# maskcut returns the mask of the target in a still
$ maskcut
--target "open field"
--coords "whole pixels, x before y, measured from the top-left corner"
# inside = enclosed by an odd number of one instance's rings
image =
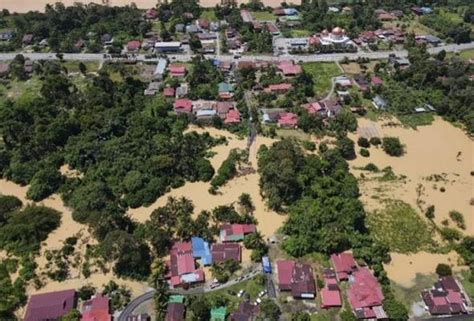
[[[218,21],[217,16],[216,18],[215,11],[212,9],[205,9],[207,10],[203,10],[200,17],[203,18],[205,18],[212,22],[214,22]]]
[[[302,29],[291,29],[291,36],[295,38],[302,37],[308,37],[312,35],[312,32],[308,30]]]
[[[69,60],[61,63],[61,66],[67,68],[67,69],[69,73],[80,72],[79,66],[80,62],[81,61],[73,61]],[[99,61],[86,61],[82,63],[86,66],[86,72],[97,72],[99,68]]]
[[[276,16],[271,12],[265,11],[252,11],[251,13],[254,18],[259,21],[274,21],[276,20]]]
[[[312,75],[314,83],[314,89],[317,96],[324,96],[330,91],[331,85],[331,78],[337,76],[341,74],[339,67],[334,63],[311,62],[311,63],[303,63],[303,69],[307,72]]]
[[[400,126],[387,126],[388,120],[381,120],[374,122],[363,118],[359,119],[359,127],[374,127],[380,137],[389,136],[399,137],[405,148],[406,154],[398,158],[389,156],[380,148],[370,147],[370,158],[359,157],[349,163],[355,176],[360,177],[362,173],[366,177],[360,180],[361,199],[369,212],[383,209],[383,200],[401,200],[410,205],[424,220],[424,212],[429,205],[435,205],[435,214],[434,223],[440,227],[443,220],[447,219],[452,228],[456,225],[449,219],[449,211],[456,210],[463,214],[466,222],[466,230],[460,232],[474,231],[474,217],[471,215],[474,207],[470,204],[474,182],[474,176],[469,175],[474,167],[474,145],[472,140],[460,129],[436,116],[431,126],[421,126],[416,130]],[[457,257],[455,253],[445,254],[433,254],[420,252],[412,256],[407,256],[400,254],[392,254],[393,260],[386,268],[390,278],[398,284],[411,285],[417,273],[432,273],[438,263],[447,263],[456,265]],[[381,182],[368,172],[357,169],[366,165],[371,162],[381,169],[390,165],[397,178]],[[358,135],[350,134],[352,140],[357,141]],[[391,122],[397,121],[391,118]]]
[[[363,64],[361,65],[355,62],[351,62],[347,64],[341,64],[341,66],[344,70],[345,73],[355,75],[355,74],[359,74],[365,72],[373,72],[376,64],[379,63],[376,61],[370,61],[369,63]]]

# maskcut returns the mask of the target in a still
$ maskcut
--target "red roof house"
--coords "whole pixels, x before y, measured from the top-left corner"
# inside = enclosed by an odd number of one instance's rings
[[[292,87],[292,85],[288,83],[284,83],[280,84],[275,84],[269,85],[266,89],[265,87],[265,92],[270,93],[284,93],[291,89]]]
[[[211,249],[213,262],[223,262],[229,260],[234,260],[238,262],[242,261],[241,260],[241,247],[239,244],[235,243],[224,243],[222,244],[213,244]]]
[[[297,127],[298,121],[298,117],[296,114],[292,113],[280,113],[278,121],[278,126],[288,128],[293,128]]]
[[[184,77],[186,74],[186,68],[184,65],[176,64],[171,64],[170,66],[169,64],[169,69],[171,76],[176,77]]]
[[[243,240],[245,235],[248,234],[256,232],[256,226],[253,224],[227,224],[222,226],[220,233],[220,238],[222,242],[230,242],[241,241]]]
[[[156,19],[158,17],[158,13],[156,9],[157,8],[151,8],[146,11],[145,15],[147,19]]]
[[[202,269],[196,269],[195,264],[195,259],[193,255],[192,242],[178,242],[173,245],[170,253],[169,272],[170,282],[172,286],[176,287],[186,283],[190,284],[193,283],[204,282],[204,274]]]
[[[336,274],[334,270],[330,269],[326,269],[324,272],[324,276],[325,284],[324,288],[321,290],[322,308],[326,308],[341,307],[342,303],[341,295],[339,287],[337,284]]]
[[[336,272],[337,279],[340,281],[347,280],[349,275],[350,274],[357,270],[357,264],[352,254],[350,253],[341,253],[337,254],[331,254],[331,260],[333,265]]]
[[[280,291],[291,291],[293,298],[314,298],[316,293],[316,287],[312,267],[308,264],[302,264],[289,260],[277,261],[278,282]]]
[[[205,29],[209,29],[210,23],[208,19],[204,18],[200,18],[199,20],[198,18],[198,24],[200,28]]]
[[[165,319],[165,321],[183,321],[184,317],[185,307],[183,303],[169,303],[167,306],[167,311]]]
[[[294,76],[302,72],[302,69],[300,65],[292,63],[294,62],[290,60],[291,61],[281,61],[278,66],[278,69],[286,76]]]
[[[324,107],[318,102],[314,102],[307,104],[303,106],[308,112],[310,114],[315,114],[320,112],[324,110]]]
[[[174,103],[174,108],[175,112],[180,113],[191,113],[193,108],[193,104],[191,100],[187,99],[177,99]]]
[[[165,87],[163,91],[164,96],[167,97],[174,97],[175,95],[175,89],[172,87]]]
[[[379,77],[377,76],[373,76],[371,79],[371,84],[374,86],[382,86],[384,84],[383,80]]]
[[[224,121],[225,124],[233,124],[240,123],[241,119],[241,117],[240,113],[238,109],[231,109],[233,110],[229,110]]]
[[[69,313],[72,309],[76,307],[77,302],[76,297],[76,293],[74,289],[67,290],[33,295],[32,295],[29,300],[24,319],[24,321],[34,321],[55,320]]]
[[[141,42],[137,40],[132,40],[127,43],[127,50],[130,51],[137,51],[139,50],[141,46]]]
[[[384,296],[380,285],[376,277],[366,268],[361,268],[352,273],[354,280],[347,293],[349,301],[356,315],[359,319],[382,318],[387,318],[386,314],[382,307]]]
[[[81,321],[111,321],[114,319],[110,313],[110,300],[108,297],[101,294],[99,294],[83,304],[82,316]]]
[[[461,289],[456,279],[451,276],[441,277],[432,289],[422,291],[421,295],[431,315],[440,315],[463,314],[467,313],[467,309],[468,303],[467,296]]]

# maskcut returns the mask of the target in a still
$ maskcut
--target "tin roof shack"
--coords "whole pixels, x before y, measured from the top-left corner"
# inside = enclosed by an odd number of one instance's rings
[[[340,307],[342,306],[342,302],[341,293],[340,289],[337,283],[337,279],[335,271],[332,269],[325,269],[323,273],[325,286],[321,291],[322,307],[326,309]]]
[[[110,311],[110,300],[108,297],[101,294],[98,294],[89,300],[84,303],[82,309],[82,316],[81,321],[112,321],[113,317]]]
[[[337,281],[344,281],[348,280],[349,275],[350,275],[358,269],[358,266],[352,254],[350,253],[337,253],[331,255],[331,261],[336,273]]]
[[[226,224],[221,227],[220,234],[220,238],[221,242],[238,242],[244,239],[245,235],[256,232],[256,226],[253,224]]]
[[[472,304],[464,290],[458,281],[453,276],[448,276],[444,277],[441,277],[434,285],[431,289],[428,289],[421,292],[421,296],[426,305],[428,310],[431,315],[442,315],[465,314],[467,313],[469,308]]]
[[[160,82],[153,82],[149,83],[147,88],[144,91],[144,95],[147,96],[154,96],[159,91],[161,84]]]
[[[153,78],[157,80],[161,80],[163,79],[166,72],[166,68],[168,64],[166,59],[162,58],[161,57],[158,61],[157,65],[153,74]]]
[[[64,316],[77,306],[77,299],[75,289],[32,295],[29,300],[26,310],[24,321],[34,321],[55,320]]]
[[[314,299],[316,295],[316,287],[312,267],[308,264],[303,264],[288,260],[282,260],[277,262],[277,268],[279,287],[280,291],[291,291],[291,293],[294,298],[305,299]]]
[[[372,102],[373,105],[376,109],[385,110],[388,108],[388,102],[380,96],[378,95],[376,96],[375,96]]]

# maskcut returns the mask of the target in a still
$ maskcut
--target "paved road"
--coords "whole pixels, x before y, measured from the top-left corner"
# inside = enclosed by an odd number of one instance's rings
[[[240,278],[233,279],[222,285],[216,288],[212,288],[206,285],[205,287],[192,288],[188,290],[178,289],[170,289],[169,293],[171,294],[192,295],[201,294],[215,291],[230,287],[237,284],[245,281],[257,275],[261,271],[257,269],[249,272]],[[151,290],[136,298],[128,304],[117,319],[117,321],[124,321],[141,305],[149,301],[153,300],[155,290]]]
[[[240,60],[245,60],[278,61],[292,59],[303,62],[332,61],[339,61],[347,57],[352,60],[359,58],[380,59],[388,58],[391,53],[401,57],[407,57],[407,50],[399,50],[397,51],[369,52],[343,53],[323,54],[301,55],[290,55],[277,57],[269,55],[259,55],[243,56]],[[103,54],[83,53],[63,53],[63,60],[93,61],[103,60]],[[435,54],[442,50],[449,52],[454,52],[469,49],[474,49],[474,42],[458,45],[447,45],[428,49],[429,53]],[[55,53],[21,53],[25,56],[33,60],[54,60],[58,59]],[[168,55],[172,60],[185,61],[190,61],[194,55],[184,54],[179,55]],[[215,55],[205,55],[209,58],[214,58],[225,61],[233,61],[233,55],[227,55],[217,54]],[[11,60],[15,57],[17,53],[0,53],[0,61]],[[145,55],[141,54],[135,58],[139,61],[146,61],[155,62],[159,58],[151,59],[145,59]]]

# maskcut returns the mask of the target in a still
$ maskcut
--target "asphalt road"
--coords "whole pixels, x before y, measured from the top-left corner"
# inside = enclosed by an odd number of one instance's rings
[[[352,60],[359,58],[380,59],[388,58],[389,54],[394,54],[400,57],[407,57],[407,50],[397,50],[395,51],[371,52],[341,53],[325,54],[299,55],[287,55],[283,56],[261,55],[255,55],[243,56],[240,60],[269,61],[278,61],[292,59],[304,62],[322,62],[339,61],[347,57]],[[103,54],[85,53],[63,53],[63,60],[92,61],[103,60]],[[442,50],[449,52],[454,52],[469,49],[474,49],[474,42],[458,45],[446,45],[428,49],[429,53],[435,54]],[[20,53],[33,60],[57,60],[56,53]],[[168,55],[172,60],[183,61],[190,61],[194,55],[184,54],[178,55]],[[205,55],[209,58],[215,58],[224,61],[233,61],[233,55],[224,55],[218,54],[216,55]],[[18,53],[0,53],[0,61],[12,60]],[[135,58],[139,61],[148,61],[153,62],[158,60],[158,58],[152,59],[145,59],[145,55],[141,54]]]
[[[169,293],[171,294],[192,295],[201,294],[215,291],[223,289],[237,284],[245,281],[255,276],[262,271],[258,270],[253,270],[246,274],[242,277],[233,279],[222,285],[218,287],[212,288],[208,286],[195,288],[192,288],[188,290],[178,289],[170,289]],[[116,321],[124,321],[141,305],[149,301],[153,300],[155,290],[150,290],[152,291],[147,292],[131,301],[120,314]]]

